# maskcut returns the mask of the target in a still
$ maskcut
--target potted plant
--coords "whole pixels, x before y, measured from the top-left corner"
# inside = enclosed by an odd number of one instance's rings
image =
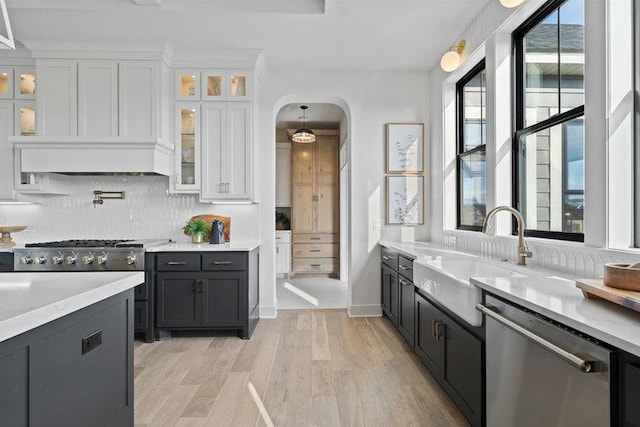
[[[206,235],[212,231],[203,218],[196,220],[191,220],[183,227],[183,231],[188,235],[192,236],[192,243],[202,243],[205,235]]]
[[[276,230],[289,230],[290,228],[290,221],[288,217],[285,213],[281,212],[276,212],[275,218]]]

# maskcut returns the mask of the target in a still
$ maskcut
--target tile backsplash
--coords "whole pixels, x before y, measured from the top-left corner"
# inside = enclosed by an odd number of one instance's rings
[[[46,196],[42,204],[28,205],[0,205],[0,225],[27,225],[28,229],[12,235],[17,244],[51,240],[93,238],[169,238],[175,241],[189,241],[189,237],[182,234],[181,227],[194,215],[207,213],[231,216],[231,240],[257,240],[259,235],[258,223],[259,205],[217,205],[198,203],[198,195],[170,194],[168,177],[158,176],[129,177],[95,176],[76,176],[71,178],[70,195],[60,196]],[[126,191],[125,200],[105,200],[103,205],[93,206],[94,190],[111,191]]]
[[[529,250],[533,253],[533,257],[527,260],[528,265],[549,269],[578,277],[591,278],[603,275],[603,265],[607,263],[631,263],[640,261],[640,251],[636,254],[627,252],[590,247],[579,244],[529,238],[525,240]],[[517,259],[517,238],[508,236],[490,236],[481,233],[449,230],[443,232],[443,242],[447,249],[455,250],[472,253],[481,256],[515,263]]]

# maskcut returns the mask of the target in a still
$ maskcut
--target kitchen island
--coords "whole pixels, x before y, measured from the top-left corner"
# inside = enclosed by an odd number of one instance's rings
[[[133,426],[133,288],[144,282],[144,272],[81,272],[75,273],[0,273],[0,425],[127,426]]]

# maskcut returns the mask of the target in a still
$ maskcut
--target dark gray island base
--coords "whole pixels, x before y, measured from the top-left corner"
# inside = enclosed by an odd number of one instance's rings
[[[133,426],[133,288],[113,296],[14,337],[0,343],[0,426],[18,426],[110,427]]]

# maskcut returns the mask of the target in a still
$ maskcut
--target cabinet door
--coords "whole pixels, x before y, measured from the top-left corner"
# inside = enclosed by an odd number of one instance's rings
[[[14,196],[14,147],[8,140],[9,136],[14,134],[14,109],[12,101],[0,101],[0,199],[12,199]]]
[[[291,143],[276,143],[276,207],[291,207]]]
[[[176,149],[175,153],[176,163],[176,174],[174,188],[177,192],[193,193],[197,193],[200,188],[201,170],[200,116],[200,108],[199,104],[193,103],[178,103],[176,110]]]
[[[77,119],[78,114],[77,101],[77,63],[73,61],[47,60],[39,60],[36,66],[38,79],[37,86],[38,95],[37,100],[37,134],[41,136],[77,136],[78,132]]]
[[[202,72],[202,101],[224,101],[226,98],[226,79],[224,70],[206,70]]]
[[[410,281],[398,276],[399,286],[400,307],[399,322],[399,327],[400,331],[412,348],[414,345],[415,295],[415,291],[413,283]]]
[[[445,320],[445,327],[441,328],[440,336],[444,345],[444,356],[442,370],[443,380],[453,390],[447,390],[457,405],[472,425],[481,425],[482,415],[482,373],[483,365],[481,341],[466,331],[448,316]]]
[[[35,424],[35,420],[30,419],[29,397],[30,389],[29,373],[30,369],[29,357],[31,348],[25,340],[19,338],[8,341],[0,346],[0,375],[2,387],[0,387],[0,425],[5,426],[28,426],[30,421]]]
[[[79,61],[78,66],[78,136],[100,137],[105,136],[117,136],[118,132],[118,74],[117,63],[112,61]]]
[[[619,415],[621,419],[619,424],[623,426],[640,426],[640,407],[637,402],[640,402],[640,359],[629,354],[621,352],[619,361],[620,365],[619,371],[621,376],[619,383],[620,400],[619,404],[620,408]]]
[[[247,101],[252,99],[253,95],[253,84],[252,71],[247,69],[238,69],[234,70],[227,70],[225,73],[226,83],[225,85],[227,89],[226,98],[227,101]]]
[[[443,350],[438,329],[442,330],[443,326],[442,317],[438,309],[421,296],[415,293],[415,323],[416,327],[415,334],[415,352],[432,374],[437,378],[441,377]]]
[[[208,274],[203,276],[202,300],[203,306],[203,310],[202,325],[214,327],[236,326],[240,327],[243,326],[243,319],[247,316],[245,302],[246,276],[246,272],[219,272]]]
[[[315,161],[315,179],[316,211],[315,232],[337,233],[339,229],[339,215],[337,215],[339,199],[339,189],[338,176],[339,161],[338,136],[318,136],[316,143],[312,144],[316,146]]]
[[[158,273],[156,290],[157,322],[157,327],[197,327],[201,325],[202,313],[202,304],[200,294],[201,285],[198,273],[186,273]]]
[[[396,326],[398,323],[399,306],[398,301],[398,276],[396,272],[385,265],[382,265],[382,305],[387,315]]]
[[[223,158],[225,154],[224,148],[226,136],[226,109],[224,103],[205,103],[202,108],[202,141],[201,145],[202,169],[201,198],[203,201],[208,200],[216,200],[225,198],[224,172],[223,168],[227,167]]]
[[[251,118],[251,105],[247,102],[239,103],[226,103],[226,139],[223,149],[226,161],[225,168],[226,194],[224,198],[238,200],[250,200],[252,195],[252,161],[253,157],[252,153]]]
[[[154,138],[158,136],[158,119],[159,109],[158,105],[159,79],[159,65],[154,61],[124,62],[119,64],[119,137],[145,137]]]
[[[197,70],[186,70],[182,69],[176,71],[175,75],[176,91],[175,96],[176,100],[192,101],[196,101],[200,99],[200,72]]]
[[[291,243],[276,243],[276,274],[289,274],[291,267]]]
[[[304,144],[294,143],[292,147],[292,217],[291,226],[294,233],[314,233],[314,190],[313,186],[314,182],[314,163],[313,165],[314,149],[313,144]]]
[[[13,68],[1,67],[0,70],[0,99],[12,99],[14,96],[14,85]]]
[[[26,99],[35,100],[36,88],[36,80],[35,67],[20,67],[15,69],[15,99]]]

